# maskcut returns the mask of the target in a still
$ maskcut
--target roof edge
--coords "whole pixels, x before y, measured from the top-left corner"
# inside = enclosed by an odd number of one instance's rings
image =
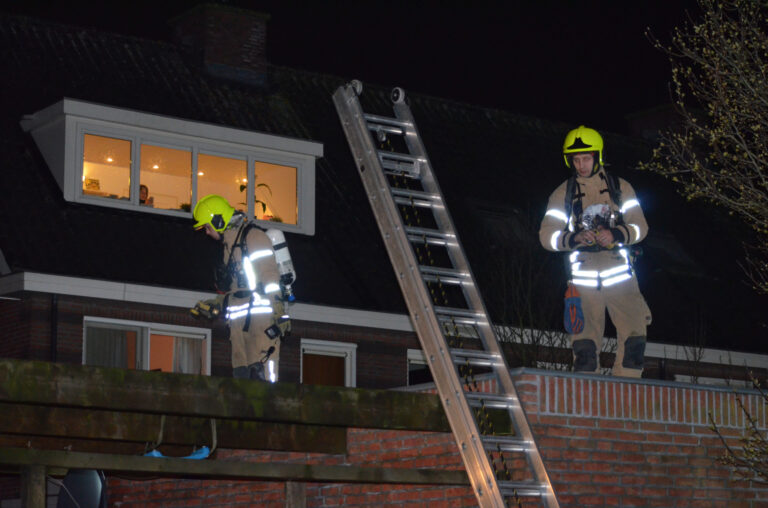
[[[19,272],[0,277],[0,296],[27,291],[72,296],[106,299],[107,300],[187,308],[193,307],[197,301],[216,297],[216,293],[119,282],[31,272]],[[413,328],[407,315],[333,307],[303,303],[292,303],[290,307],[290,315],[297,320],[400,331],[413,332]]]

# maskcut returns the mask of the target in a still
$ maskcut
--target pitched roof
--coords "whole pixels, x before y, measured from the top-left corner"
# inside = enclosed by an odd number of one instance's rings
[[[267,84],[232,81],[206,73],[189,53],[175,45],[49,23],[29,18],[0,15],[0,74],[2,82],[0,137],[0,185],[5,197],[0,204],[0,247],[12,271],[32,271],[191,289],[211,289],[216,247],[203,236],[192,231],[189,220],[66,202],[31,137],[18,126],[21,118],[67,97],[129,109],[322,142],[325,155],[316,162],[316,235],[287,234],[298,277],[296,291],[300,302],[393,312],[406,310],[330,97],[346,79],[269,65]],[[474,241],[483,227],[509,244],[522,241],[530,247],[531,232],[513,235],[493,229],[495,224],[523,224],[518,219],[495,223],[493,217],[530,216],[535,224],[542,215],[548,194],[565,178],[560,151],[562,136],[571,126],[413,93],[408,98],[453,217],[462,236]],[[630,180],[642,201],[651,230],[638,266],[641,285],[658,323],[649,332],[654,338],[677,340],[691,335],[696,308],[710,324],[710,333],[719,336],[733,333],[763,338],[767,335],[759,309],[766,302],[733,282],[742,278],[736,266],[726,266],[722,259],[733,259],[733,250],[724,251],[718,260],[703,254],[713,246],[712,221],[720,220],[705,207],[685,205],[667,184],[654,175],[628,170],[648,154],[648,146],[641,140],[605,133],[606,158],[617,172]],[[490,253],[483,240],[463,243],[483,288],[494,284],[495,274],[483,269]],[[367,85],[361,99],[366,111],[392,116],[388,88]],[[536,296],[559,302],[559,287],[541,284]],[[537,249],[537,258],[558,267],[556,256]],[[727,306],[738,298],[743,306]],[[557,272],[548,284],[558,284]]]

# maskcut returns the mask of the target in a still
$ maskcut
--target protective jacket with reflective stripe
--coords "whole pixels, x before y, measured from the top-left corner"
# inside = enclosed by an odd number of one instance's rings
[[[611,200],[604,169],[601,167],[597,173],[590,177],[576,177],[573,201],[581,200],[581,207],[572,206],[571,216],[565,216],[565,201],[567,190],[567,180],[557,187],[550,196],[545,215],[542,221],[539,233],[540,241],[544,248],[551,251],[568,252],[584,248],[573,241],[574,236],[583,229],[579,223],[581,218],[574,216],[579,210],[583,211],[594,205],[604,204],[610,207],[611,215],[617,219],[611,229],[617,244],[623,246],[635,244],[644,239],[648,231],[648,226],[634,190],[626,180],[618,178],[622,201],[621,208]],[[593,270],[604,271],[619,267],[625,263],[625,257],[615,250],[593,249],[593,252],[581,251],[570,263],[579,262],[578,269],[584,271]]]
[[[240,226],[228,229],[223,233],[224,253],[224,263],[228,261],[231,253],[233,262],[236,266],[237,276],[233,277],[227,311],[230,318],[235,318],[247,312],[272,315],[272,298],[279,293],[279,274],[274,252],[271,241],[264,231],[257,227],[251,227],[246,230],[248,222],[244,221]],[[245,233],[245,253],[240,247],[242,243],[241,230]]]

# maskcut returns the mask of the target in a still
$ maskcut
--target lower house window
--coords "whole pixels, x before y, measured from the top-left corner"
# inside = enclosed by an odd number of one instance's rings
[[[422,350],[412,349],[408,349],[407,354],[408,371],[407,374],[407,385],[410,386],[420,384],[434,382],[424,354]]]
[[[86,317],[84,323],[83,363],[87,365],[194,374],[210,374],[210,330],[199,328],[175,326],[160,324]]]
[[[352,387],[356,387],[356,344],[301,338],[300,368],[301,375],[300,382],[304,384],[313,384]]]

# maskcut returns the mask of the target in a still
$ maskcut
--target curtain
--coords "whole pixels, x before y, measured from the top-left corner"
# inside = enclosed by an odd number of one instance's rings
[[[85,333],[86,337],[85,349],[86,353],[85,365],[109,367],[126,367],[133,368],[133,365],[128,365],[127,350],[127,331],[96,327],[86,327]]]
[[[193,374],[204,374],[204,369],[203,360],[204,356],[203,349],[203,340],[185,337],[175,337],[174,344],[173,372]]]

